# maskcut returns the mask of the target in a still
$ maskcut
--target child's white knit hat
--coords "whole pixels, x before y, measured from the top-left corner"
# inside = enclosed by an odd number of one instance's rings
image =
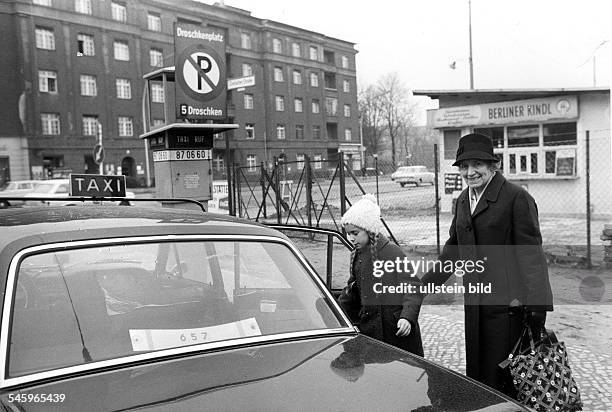
[[[355,202],[341,218],[341,223],[343,226],[350,224],[365,230],[371,233],[381,233],[385,230],[381,220],[381,215],[380,208],[377,203],[375,196],[371,194],[365,194],[359,201]]]

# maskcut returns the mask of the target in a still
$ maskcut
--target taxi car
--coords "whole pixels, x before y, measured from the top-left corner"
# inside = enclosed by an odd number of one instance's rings
[[[88,204],[69,207],[52,206],[0,210],[0,295],[2,312],[0,331],[0,402],[4,410],[223,410],[525,410],[494,390],[419,357],[361,335],[338,306],[327,285],[292,241],[278,230],[232,217],[179,209],[140,207],[112,207]]]
[[[435,177],[434,173],[428,171],[426,166],[400,166],[395,172],[391,174],[391,180],[398,182],[402,188],[407,184],[413,184],[417,187],[424,183],[429,183],[433,185]]]

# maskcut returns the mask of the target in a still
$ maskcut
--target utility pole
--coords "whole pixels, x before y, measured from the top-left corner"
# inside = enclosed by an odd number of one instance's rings
[[[472,34],[471,13],[471,0],[468,0],[469,12],[469,60],[470,82],[470,89],[474,89],[473,68],[472,42]]]

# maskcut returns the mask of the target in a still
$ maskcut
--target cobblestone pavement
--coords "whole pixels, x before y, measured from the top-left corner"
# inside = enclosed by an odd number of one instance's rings
[[[420,322],[422,330],[425,357],[449,368],[465,374],[465,357],[463,307],[457,305],[447,306],[440,306],[428,305],[422,307]],[[565,341],[569,356],[569,361],[580,389],[584,406],[584,411],[610,411],[612,407],[612,355],[600,351],[595,352],[585,345],[578,343],[574,343],[568,338],[557,333],[559,339]],[[551,329],[556,330],[554,323]]]

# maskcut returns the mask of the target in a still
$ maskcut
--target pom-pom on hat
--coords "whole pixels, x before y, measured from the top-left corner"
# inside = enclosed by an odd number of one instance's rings
[[[371,194],[365,194],[359,201],[355,202],[341,218],[341,224],[344,226],[350,224],[365,230],[371,233],[382,233],[384,229],[381,219],[381,213],[375,197]]]

